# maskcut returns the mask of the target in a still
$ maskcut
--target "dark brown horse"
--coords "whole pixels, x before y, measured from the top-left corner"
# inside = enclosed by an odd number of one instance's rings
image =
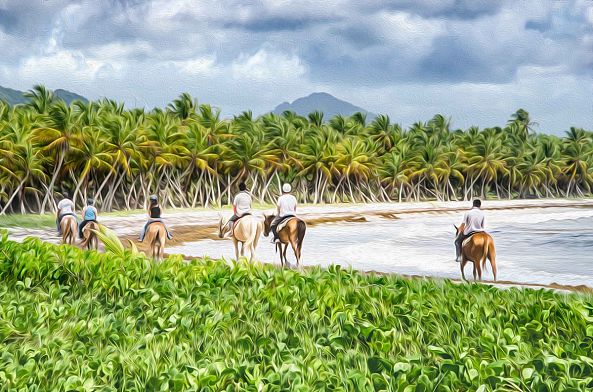
[[[296,259],[297,268],[300,267],[300,263],[302,246],[306,231],[306,223],[302,220],[296,217],[292,217],[284,226],[281,230],[277,232],[280,242],[276,244],[277,250],[280,254],[281,266],[288,266],[288,262],[286,256],[286,252],[289,244],[290,244],[294,252]],[[265,215],[264,224],[264,236],[268,236],[271,230],[271,224],[275,217],[275,215]]]
[[[90,250],[98,250],[98,238],[96,233],[99,229],[98,223],[91,221],[86,224],[82,230],[83,239],[81,243],[81,247]]]
[[[474,267],[473,272],[474,280],[478,279],[482,281],[482,270],[486,268],[486,260],[489,259],[495,282],[497,277],[496,254],[494,242],[491,236],[485,232],[477,232],[470,237],[464,240],[462,244],[461,259],[460,267],[463,279],[466,280],[464,273],[464,267],[468,262],[472,262]],[[462,223],[459,227],[455,226],[456,230],[456,238],[464,231],[465,225]]]

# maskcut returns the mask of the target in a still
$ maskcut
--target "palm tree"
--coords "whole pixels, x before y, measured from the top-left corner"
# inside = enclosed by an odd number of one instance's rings
[[[71,147],[75,146],[81,141],[80,134],[81,129],[76,113],[73,108],[62,101],[56,101],[49,109],[49,114],[46,122],[34,130],[33,141],[44,147],[45,151],[53,153],[54,169],[48,189],[42,203],[41,212],[44,213],[46,204],[49,200],[56,181],[64,163],[67,154]]]

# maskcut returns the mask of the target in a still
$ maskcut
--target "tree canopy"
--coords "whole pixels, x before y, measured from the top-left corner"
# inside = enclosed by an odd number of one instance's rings
[[[166,205],[173,207],[193,207],[227,204],[241,181],[245,181],[256,198],[263,202],[274,200],[282,182],[291,182],[300,201],[314,203],[468,199],[475,196],[505,198],[590,196],[593,182],[593,134],[580,128],[570,128],[563,138],[535,132],[528,112],[518,108],[504,127],[451,129],[451,120],[439,113],[427,122],[418,122],[405,129],[383,114],[370,121],[361,113],[327,119],[320,111],[304,117],[288,111],[280,115],[268,114],[255,118],[249,110],[229,119],[222,119],[218,109],[199,103],[185,92],[163,109],[126,109],[123,104],[107,99],[91,102],[74,102],[68,105],[43,86],[37,86],[27,94],[29,103],[13,106],[0,101],[0,212],[42,212],[55,208],[56,199],[66,192],[77,201],[93,196],[102,210],[140,208],[150,194],[159,194]]]

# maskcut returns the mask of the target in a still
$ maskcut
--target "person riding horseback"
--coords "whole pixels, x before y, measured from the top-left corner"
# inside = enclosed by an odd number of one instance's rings
[[[62,235],[61,228],[60,224],[64,216],[70,215],[76,218],[75,211],[74,213],[75,207],[73,201],[68,197],[67,193],[63,193],[63,199],[59,202],[57,206],[56,217],[56,224],[59,235]]]
[[[156,222],[160,222],[164,224],[161,217],[162,213],[162,210],[158,202],[158,197],[155,195],[151,195],[149,199],[150,201],[148,208],[148,212],[149,218],[142,231],[139,238],[140,242],[143,242],[148,228],[150,224]],[[167,237],[170,241],[173,238],[169,231],[165,226],[167,233]]]
[[[458,235],[455,241],[456,251],[456,262],[461,262],[461,255],[462,245],[465,240],[471,236],[476,233],[485,231],[484,226],[485,217],[483,211],[479,208],[481,208],[481,202],[478,198],[473,201],[473,207],[469,211],[465,213],[463,221],[464,225],[464,231]]]
[[[239,185],[239,193],[235,197],[233,203],[233,216],[229,219],[228,223],[228,230],[227,236],[228,238],[232,237],[233,229],[235,223],[241,218],[248,215],[251,215],[252,203],[252,198],[248,191],[245,183],[241,182]]]
[[[279,242],[277,231],[278,225],[284,220],[289,217],[294,217],[296,214],[297,203],[297,199],[291,194],[292,188],[290,184],[286,183],[282,187],[283,194],[278,198],[277,203],[277,215],[272,222],[271,227],[272,235],[273,233],[272,243],[276,243]]]
[[[82,221],[79,227],[79,238],[83,239],[83,230],[86,225],[91,222],[97,223],[98,212],[94,204],[94,199],[90,198],[87,200],[87,204],[84,208],[82,212]]]

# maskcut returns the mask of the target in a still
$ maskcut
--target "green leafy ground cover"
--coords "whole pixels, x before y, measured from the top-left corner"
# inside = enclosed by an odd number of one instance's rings
[[[316,268],[302,272],[244,263],[229,265],[221,261],[199,260],[188,263],[174,257],[156,265],[141,255],[88,253],[68,246],[55,246],[31,238],[20,244],[6,240],[5,234],[0,243],[0,391],[125,391],[238,390],[267,391],[292,390],[329,390],[460,391],[465,390],[580,391],[593,389],[593,299],[589,296],[556,294],[552,292],[514,289],[500,290],[489,286],[363,274],[334,267],[327,270]]]

